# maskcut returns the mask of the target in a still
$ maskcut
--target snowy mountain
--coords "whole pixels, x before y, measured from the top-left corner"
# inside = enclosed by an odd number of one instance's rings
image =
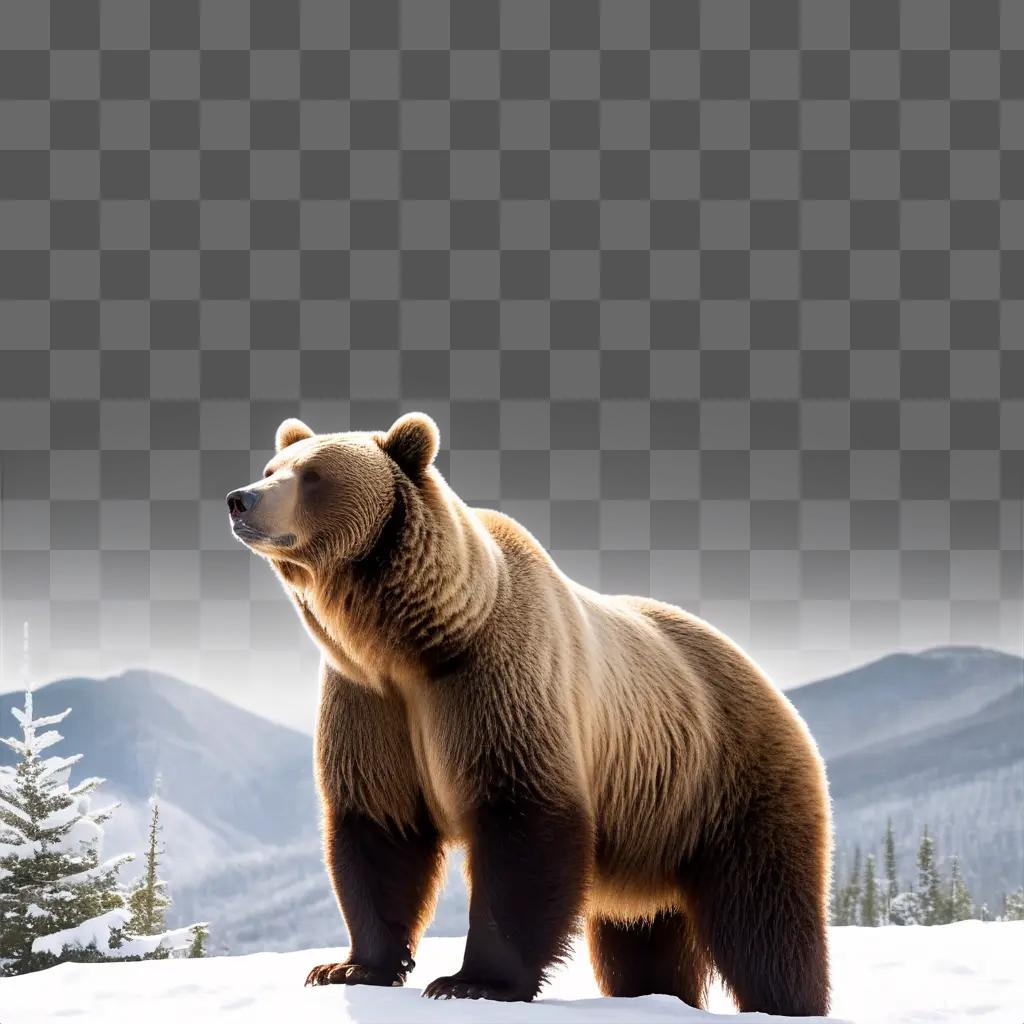
[[[887,817],[893,820],[901,879],[912,880],[918,839],[925,822],[936,841],[940,866],[945,872],[949,856],[958,853],[966,868],[966,881],[976,901],[985,901],[996,912],[1003,892],[1024,884],[1024,660],[995,651],[968,647],[945,647],[914,654],[895,654],[847,673],[792,690],[787,694],[803,716],[827,760],[841,870],[848,866],[855,844],[879,856]]]
[[[203,690],[155,673],[132,671],[108,680],[68,679],[37,690],[40,713],[74,708],[61,727],[66,739],[57,752],[86,754],[81,770],[109,779],[101,793],[123,801],[107,828],[109,850],[142,850],[148,813],[146,801],[155,773],[162,775],[165,869],[175,903],[169,925],[204,919],[213,922],[210,949],[240,953],[265,949],[286,950],[338,944],[345,937],[321,861],[309,736],[260,718]],[[898,836],[901,872],[909,879],[921,826],[927,822],[942,854],[960,853],[974,897],[995,903],[1002,891],[1024,883],[1024,843],[1019,812],[1024,800],[1024,662],[1004,654],[975,648],[941,648],[915,655],[896,654],[853,671],[788,691],[828,757],[840,851],[877,847],[889,815]],[[466,927],[465,893],[455,858],[432,930],[435,935],[462,935]],[[0,723],[14,724],[8,709],[21,703],[19,694],[0,695]]]
[[[939,647],[915,654],[897,652],[853,670],[786,691],[813,733],[823,754],[830,762],[844,754],[932,727],[940,727],[972,715],[993,700],[1024,686],[1024,663],[1020,658],[989,649],[973,647]]]

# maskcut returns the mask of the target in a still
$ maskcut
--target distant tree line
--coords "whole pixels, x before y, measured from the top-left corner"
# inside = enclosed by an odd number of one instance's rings
[[[966,884],[962,864],[958,855],[952,855],[948,878],[939,869],[934,839],[924,825],[916,860],[916,877],[904,888],[897,869],[894,834],[891,819],[887,824],[882,844],[882,863],[880,869],[872,852],[863,857],[859,844],[855,849],[852,865],[845,884],[839,884],[838,871],[834,873],[831,909],[831,923],[838,926],[853,925],[872,927],[883,925],[941,925],[969,919],[990,920],[1024,920],[1024,886],[1004,895],[998,915],[993,915],[986,904],[975,905]]]

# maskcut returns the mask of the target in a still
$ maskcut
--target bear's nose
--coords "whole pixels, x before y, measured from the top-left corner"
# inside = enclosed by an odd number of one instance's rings
[[[251,489],[236,489],[228,494],[226,498],[229,513],[232,519],[238,519],[253,509],[258,502],[260,497],[259,493]]]

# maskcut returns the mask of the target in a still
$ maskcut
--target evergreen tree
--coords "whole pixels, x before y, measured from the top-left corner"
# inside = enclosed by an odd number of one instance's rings
[[[151,814],[145,858],[145,870],[135,884],[129,896],[131,918],[125,930],[128,945],[139,950],[144,959],[164,959],[175,953],[190,957],[202,957],[209,926],[204,922],[166,931],[166,914],[171,905],[166,882],[159,877],[159,860],[165,851],[160,844],[160,832],[159,776],[150,800]]]
[[[856,847],[851,869],[846,884],[833,886],[832,912],[832,924],[839,926],[850,926],[858,923],[861,894],[860,876],[861,872],[861,855],[860,848]],[[837,864],[836,877],[840,873]]]
[[[890,901],[890,923],[899,926],[911,926],[924,923],[922,919],[922,911],[918,892],[910,891],[899,893]]]
[[[963,877],[959,856],[954,856],[952,860],[949,898],[947,902],[947,918],[950,923],[974,918],[975,908]]]
[[[869,854],[866,859],[864,876],[863,891],[860,906],[860,925],[870,927],[876,927],[879,923],[879,913],[878,890],[875,874],[875,860],[873,855]]]
[[[885,885],[883,891],[883,907],[884,919],[887,923],[890,919],[890,906],[893,899],[898,895],[899,891],[894,835],[891,818],[887,822],[884,840],[884,849],[883,853],[885,876]]]
[[[944,898],[941,886],[941,879],[935,861],[934,843],[925,824],[917,856],[918,876],[918,896],[921,915],[919,923],[929,925],[942,923],[944,915]]]
[[[191,927],[192,939],[188,954],[188,958],[203,958],[205,955],[205,942],[208,937],[208,928],[203,924],[196,924]]]
[[[130,894],[129,903],[132,914],[128,929],[133,936],[151,936],[164,932],[166,928],[165,917],[171,902],[166,890],[166,883],[159,878],[158,870],[159,860],[164,851],[158,843],[161,830],[159,801],[155,793],[151,800],[151,816],[145,860],[145,870]]]
[[[1024,887],[1022,887],[1004,897],[1003,919],[1009,921],[1020,921],[1024,920]]]
[[[35,718],[32,690],[26,689],[23,709],[11,709],[21,727],[22,737],[0,738],[20,758],[16,765],[0,767],[0,973],[19,974],[51,965],[62,959],[102,959],[109,955],[111,929],[119,929],[128,917],[117,873],[131,854],[101,861],[102,826],[117,805],[92,812],[89,796],[103,781],[92,777],[70,787],[69,771],[82,757],[40,756],[62,738],[58,731],[46,729],[63,721],[71,711]]]
[[[845,914],[848,924],[855,925],[859,923],[859,915],[862,889],[861,884],[861,867],[862,859],[861,850],[858,845],[855,849],[853,865],[851,871],[850,880],[847,888]]]
[[[0,766],[0,975],[22,974],[64,961],[133,960],[165,957],[175,950],[184,954],[196,940],[191,927],[163,931],[163,914],[168,904],[157,872],[159,817],[155,810],[151,824],[147,870],[129,902],[118,875],[121,867],[133,857],[127,854],[101,861],[103,825],[117,805],[92,812],[89,797],[103,780],[91,777],[71,787],[68,774],[81,757],[40,756],[63,737],[55,730],[41,731],[64,720],[71,710],[36,719],[31,688],[25,692],[24,709],[11,709],[22,728],[22,738],[0,739],[21,758],[15,766]],[[157,929],[141,935],[133,930],[132,923]]]
[[[843,918],[843,913],[845,897],[845,886],[839,885],[840,867],[838,851],[833,850],[830,896],[830,923],[834,926],[841,926],[847,923]]]

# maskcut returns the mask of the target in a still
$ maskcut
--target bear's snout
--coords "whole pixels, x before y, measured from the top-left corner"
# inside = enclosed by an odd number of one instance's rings
[[[261,494],[255,490],[240,488],[229,493],[226,498],[229,513],[232,520],[238,520],[252,510],[259,501]]]

